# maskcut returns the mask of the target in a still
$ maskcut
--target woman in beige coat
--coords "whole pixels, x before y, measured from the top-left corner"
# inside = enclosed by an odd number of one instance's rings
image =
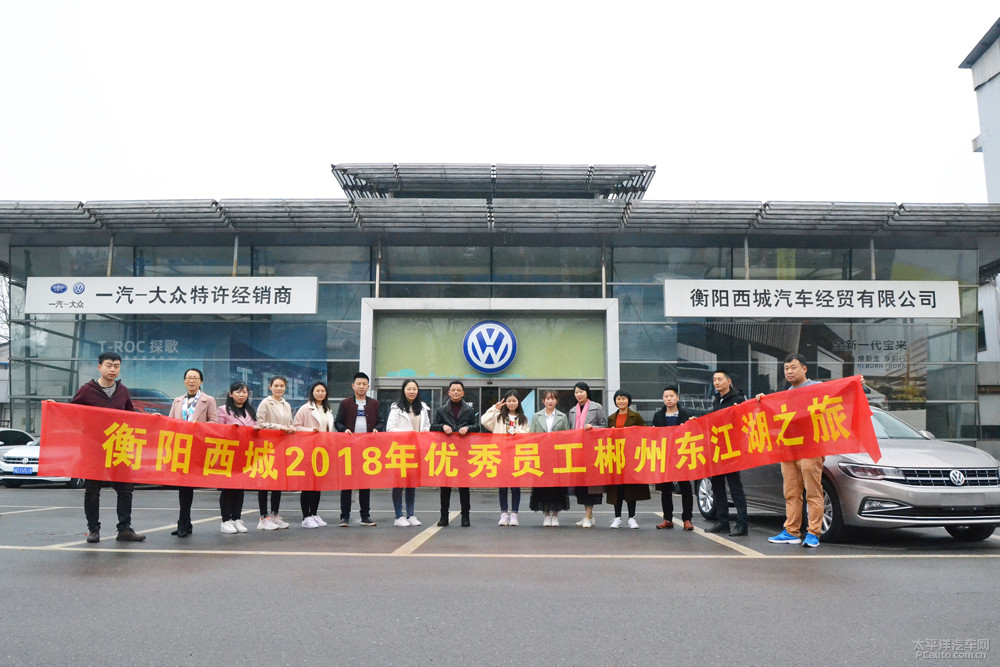
[[[494,433],[507,434],[526,433],[530,432],[529,421],[521,406],[518,393],[514,390],[510,390],[504,395],[502,400],[490,407],[481,419],[482,426]],[[501,514],[498,526],[519,526],[518,513],[521,493],[519,488],[499,488],[499,501]],[[511,512],[508,512],[508,489],[510,492]]]

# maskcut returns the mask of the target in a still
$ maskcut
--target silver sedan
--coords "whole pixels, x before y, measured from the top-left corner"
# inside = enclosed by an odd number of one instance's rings
[[[837,455],[825,457],[823,479],[824,501],[823,540],[836,541],[854,527],[896,528],[901,527],[943,527],[958,541],[979,541],[987,539],[1000,522],[1000,462],[988,453],[970,446],[935,439],[931,434],[916,430],[884,410],[873,408],[873,424],[882,454],[877,464],[866,454]],[[781,513],[785,510],[780,464],[744,470],[741,475],[748,503]],[[706,518],[715,517],[710,481],[702,480],[698,486],[699,509]]]

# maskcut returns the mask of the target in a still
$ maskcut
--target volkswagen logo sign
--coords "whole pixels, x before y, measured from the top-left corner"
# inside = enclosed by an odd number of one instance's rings
[[[81,282],[78,282],[73,285],[72,291],[73,289],[74,294],[78,295],[82,294],[85,290],[85,284]]]
[[[493,374],[505,370],[514,360],[517,350],[517,344],[516,339],[511,329],[503,323],[497,321],[487,320],[478,323],[471,327],[466,334],[463,343],[463,352],[469,364],[476,370],[482,373]]]
[[[29,462],[29,458],[27,457],[23,457],[21,463],[25,465],[27,465]]]
[[[957,469],[953,469],[949,474],[949,478],[953,485],[958,486],[964,485],[966,481],[966,477],[962,471]]]

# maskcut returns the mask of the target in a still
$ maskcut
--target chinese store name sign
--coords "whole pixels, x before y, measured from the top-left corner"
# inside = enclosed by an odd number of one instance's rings
[[[665,316],[669,318],[688,317],[821,318],[960,318],[959,283],[946,281],[853,281],[707,280],[665,280]]]
[[[316,277],[103,277],[31,277],[26,281],[25,312],[31,314],[214,314],[313,314],[317,312],[317,298],[318,282]]]

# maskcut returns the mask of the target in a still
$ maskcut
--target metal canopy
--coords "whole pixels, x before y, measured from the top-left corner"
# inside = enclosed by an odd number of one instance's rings
[[[836,202],[672,201],[605,199],[501,198],[362,199],[351,201],[340,199],[294,200],[259,200],[255,199],[62,202],[56,201],[0,201],[0,233],[22,234],[116,232],[152,234],[180,231],[199,233],[274,232],[371,232],[387,234],[417,232],[432,234],[510,232],[541,234],[577,232],[613,236],[630,233],[680,233],[703,236],[790,236],[801,235],[866,239],[899,236],[932,238],[992,238],[1000,236],[1000,204],[911,204]]]
[[[560,165],[463,163],[433,164],[348,164],[330,165],[333,173],[349,199],[410,198],[424,199],[428,198],[489,199],[501,198],[614,199],[634,200],[643,198],[655,173],[655,167],[647,165]]]

